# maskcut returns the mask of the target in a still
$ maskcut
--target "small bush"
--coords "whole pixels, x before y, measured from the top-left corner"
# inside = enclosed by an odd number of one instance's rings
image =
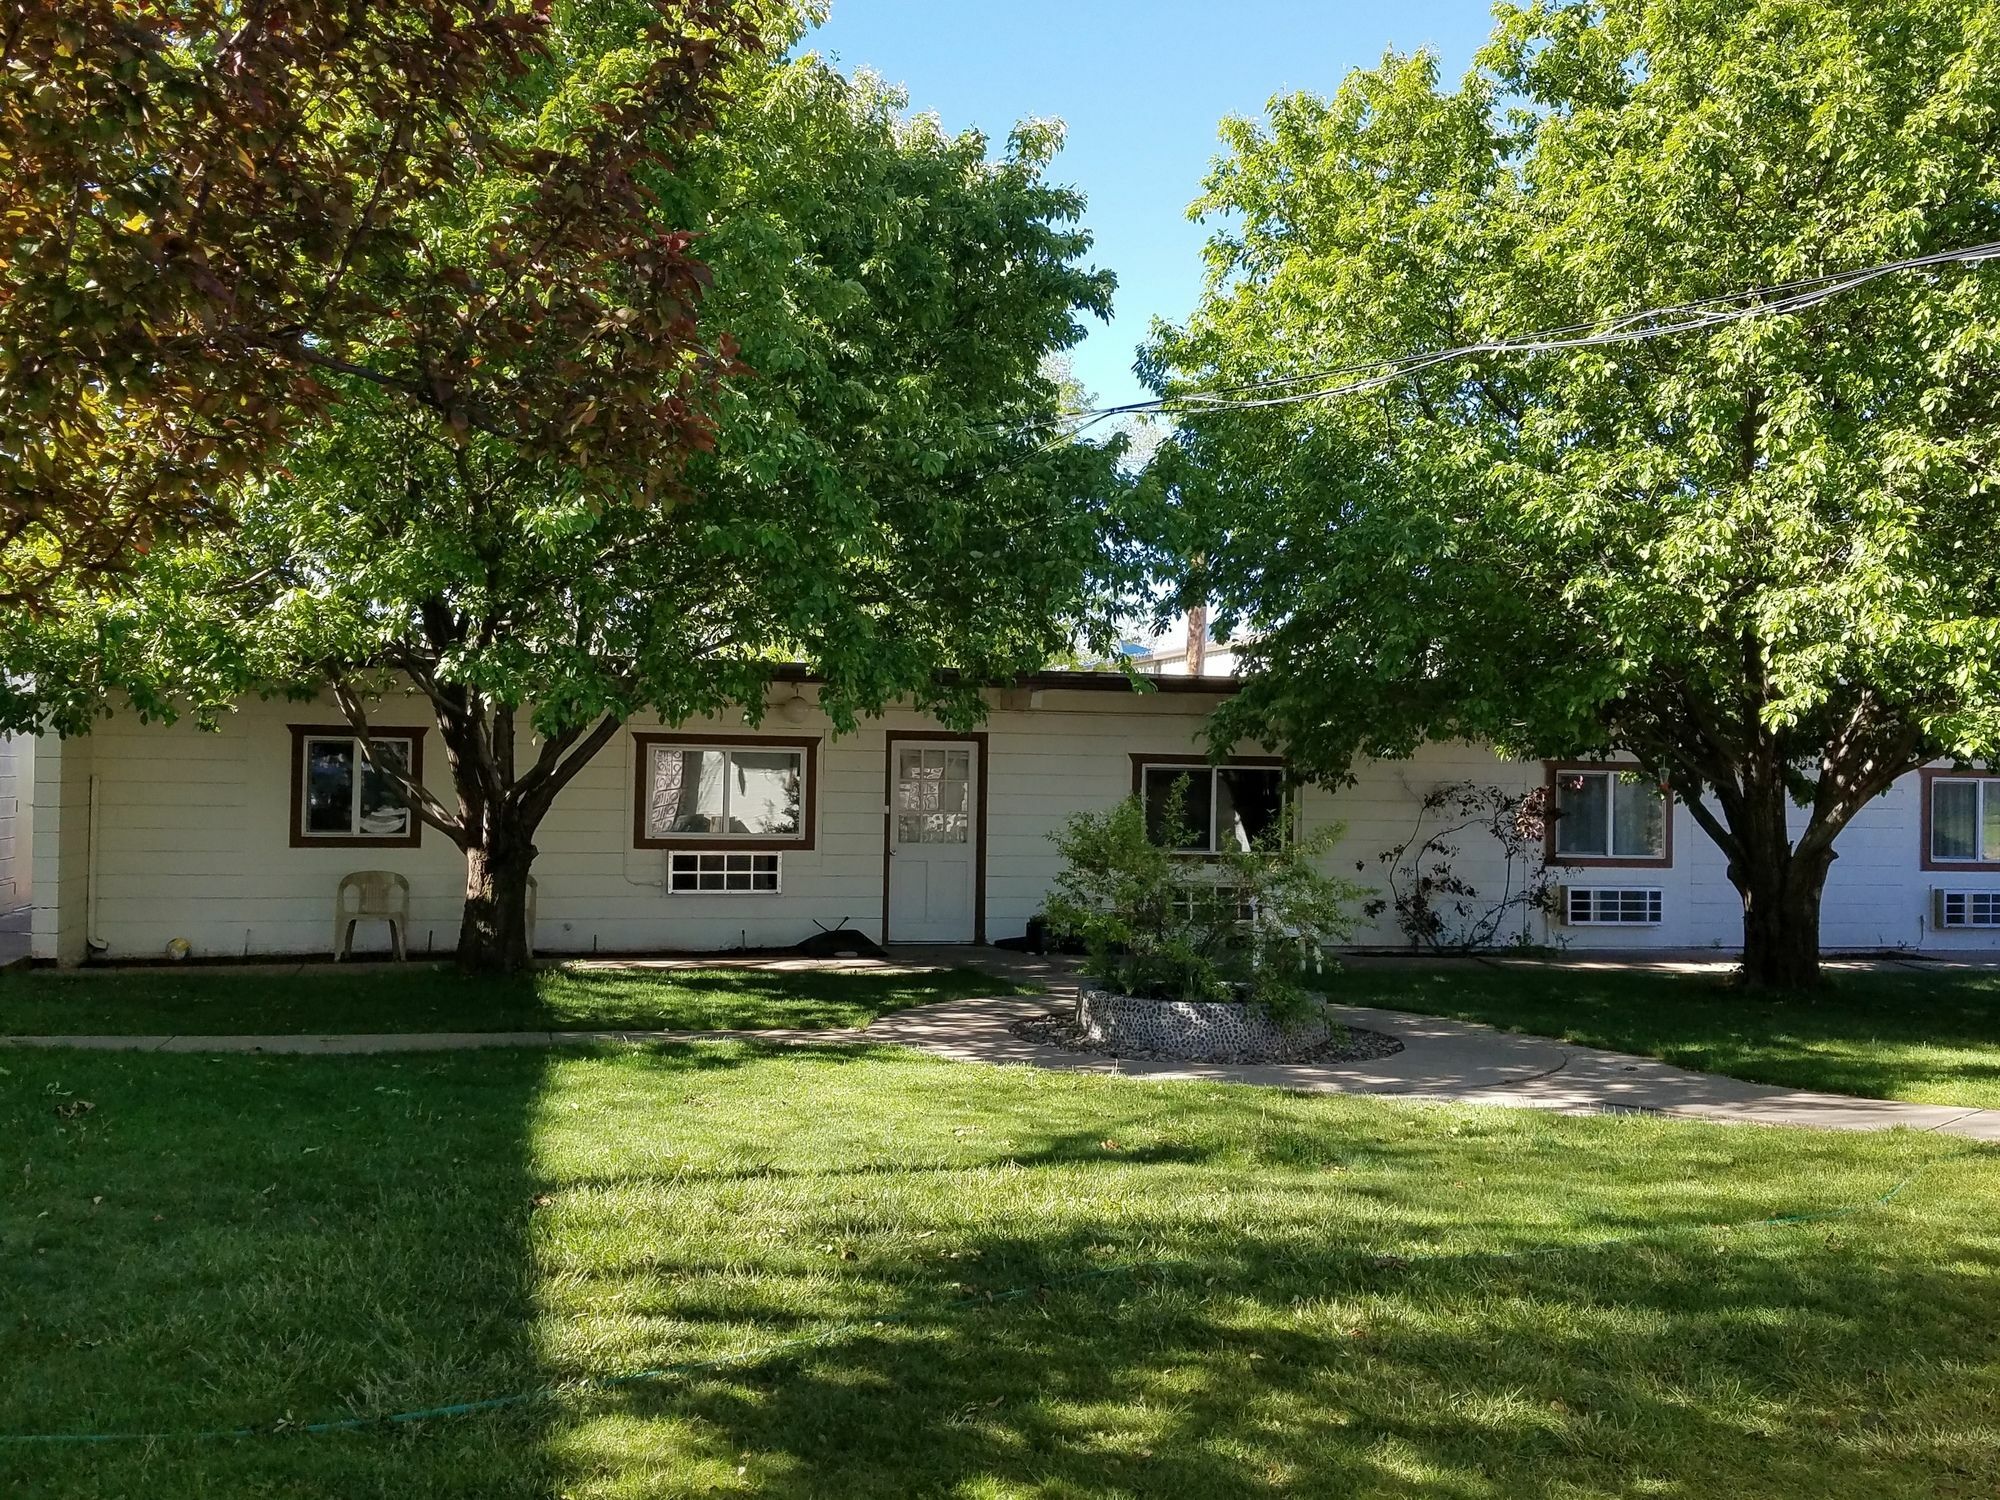
[[[1207,856],[1176,853],[1172,846],[1185,841],[1184,782],[1176,786],[1161,843],[1149,837],[1145,807],[1135,795],[1105,812],[1076,814],[1052,837],[1066,861],[1043,908],[1049,931],[1084,944],[1089,975],[1117,994],[1184,1001],[1253,1000],[1281,1019],[1303,1017],[1313,1008],[1307,985],[1322,966],[1325,946],[1346,940],[1353,931],[1352,909],[1369,891],[1321,871],[1313,861],[1340,837],[1336,827],[1308,841],[1275,838],[1255,848]]]
[[[1468,781],[1438,784],[1422,797],[1415,823],[1407,837],[1376,857],[1387,879],[1387,893],[1370,901],[1362,913],[1371,920],[1390,910],[1413,948],[1467,953],[1492,946],[1527,947],[1533,938],[1528,919],[1533,912],[1550,910],[1555,894],[1554,876],[1540,855],[1550,814],[1548,789],[1539,786],[1523,793]],[[1504,862],[1501,888],[1483,893],[1456,870],[1463,836],[1483,834]],[[1503,937],[1503,930],[1518,916],[1519,929]]]

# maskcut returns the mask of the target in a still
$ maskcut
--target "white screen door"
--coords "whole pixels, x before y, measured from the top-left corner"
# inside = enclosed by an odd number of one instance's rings
[[[978,747],[975,742],[889,740],[891,779],[888,938],[896,942],[970,942],[975,940],[978,833],[976,826]]]

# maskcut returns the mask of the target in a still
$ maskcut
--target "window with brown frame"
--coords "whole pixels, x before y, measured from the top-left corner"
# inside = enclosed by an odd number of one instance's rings
[[[1925,770],[1922,776],[1923,867],[1932,871],[2000,871],[2000,775],[1949,770]]]
[[[807,849],[813,847],[816,818],[816,739],[719,735],[636,734],[634,847],[688,850],[746,848]]]
[[[1238,759],[1216,764],[1201,759],[1134,755],[1134,789],[1145,809],[1149,836],[1157,843],[1166,843],[1177,816],[1182,836],[1172,846],[1183,853],[1204,854],[1247,850],[1290,837],[1292,804],[1283,763],[1274,759]]]
[[[1574,763],[1549,766],[1549,821],[1546,856],[1549,863],[1572,867],[1668,868],[1672,865],[1671,796],[1667,789],[1635,767],[1600,763]]]
[[[422,822],[400,785],[382,772],[386,764],[421,786],[423,728],[372,728],[367,753],[350,727],[339,725],[292,725],[290,840],[292,847],[418,847]]]

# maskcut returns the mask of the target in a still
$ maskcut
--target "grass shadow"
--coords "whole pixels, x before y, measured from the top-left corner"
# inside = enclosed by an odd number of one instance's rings
[[[1990,1321],[2000,1242],[1990,1183],[1995,1156],[1916,1135],[1859,1136],[1558,1117],[953,1065],[886,1049],[722,1045],[384,1059],[8,1055],[0,1117],[32,1169],[0,1180],[0,1255],[33,1274],[0,1284],[2,1429],[194,1427],[400,1409],[556,1386],[560,1400],[331,1438],[0,1454],[0,1478],[35,1494],[651,1496],[733,1492],[791,1496],[1543,1495],[1986,1496],[2000,1479],[1991,1441],[2000,1374]],[[1919,1169],[1920,1184],[1877,1210],[1823,1223],[1750,1227],[1758,1217],[1862,1204]],[[605,1389],[605,1377],[768,1350],[775,1354]]]
[[[316,963],[281,973],[212,968],[73,973],[40,971],[0,976],[0,1034],[176,1034],[187,1035],[562,1030],[689,1030],[858,1027],[892,1011],[969,996],[1015,994],[1016,986],[974,969],[802,969],[552,966],[507,980],[471,979],[445,964],[417,964],[359,969]]]
[[[0,1432],[167,1432],[263,1427],[394,1412],[535,1387],[547,1379],[534,1339],[533,1223],[543,1191],[531,1159],[544,1059],[526,1054],[486,1054],[477,1064],[377,1058],[302,1059],[10,1053],[0,1074],[0,1136],[8,1146],[0,1202]],[[0,1448],[0,1492],[46,1495],[545,1496],[555,1481],[544,1451],[549,1409],[525,1406],[483,1420],[336,1435]]]

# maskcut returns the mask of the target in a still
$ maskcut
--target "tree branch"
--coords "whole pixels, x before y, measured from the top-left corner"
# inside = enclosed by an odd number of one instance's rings
[[[533,790],[521,798],[522,805],[533,821],[538,822],[560,792],[596,755],[615,735],[624,722],[622,715],[607,713],[559,762],[553,763]],[[533,774],[543,772],[539,762]]]
[[[423,786],[391,762],[376,758],[365,709],[359,697],[346,682],[336,679],[331,686],[337,703],[357,737],[370,767],[398,788],[422,817],[464,847],[466,831],[463,821]]]

